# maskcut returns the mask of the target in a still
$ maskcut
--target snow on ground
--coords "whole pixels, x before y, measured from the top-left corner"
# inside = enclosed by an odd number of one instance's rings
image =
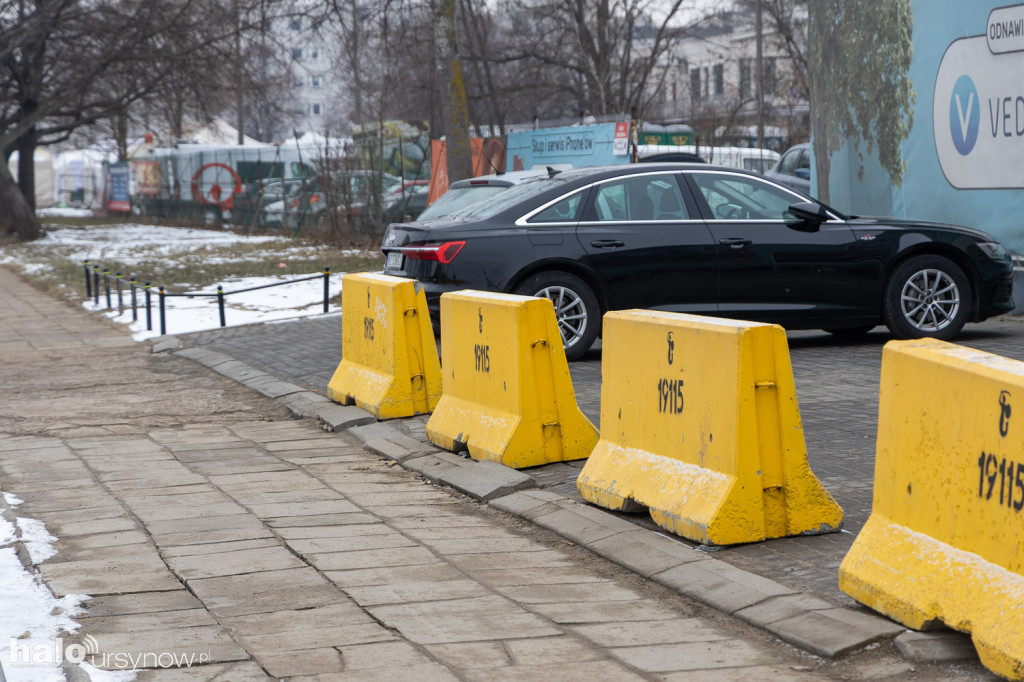
[[[267,249],[281,258],[299,252],[299,247],[291,247],[291,241],[279,236],[238,235],[228,231],[181,228],[129,224],[115,227],[94,226],[82,228],[65,228],[47,231],[43,237],[22,247],[17,257],[7,254],[0,256],[0,263],[18,263],[31,275],[34,265],[24,260],[24,254],[56,252],[71,261],[81,263],[85,261],[101,266],[104,261],[116,261],[131,266],[173,266],[189,256],[203,257],[203,252],[243,243],[268,245],[274,248]],[[226,259],[207,257],[203,261],[209,263],[225,262]],[[42,263],[34,263],[35,267],[47,267]],[[260,258],[258,253],[249,256]]]
[[[315,279],[235,294],[231,292],[278,282],[285,282],[296,277],[256,277],[227,280],[222,284],[225,295],[225,324],[229,326],[278,321],[323,314],[323,279],[321,275]],[[193,297],[168,296],[164,299],[167,334],[182,334],[220,328],[220,318],[215,287],[194,291],[206,295]],[[113,321],[128,325],[134,339],[139,341],[161,335],[158,295],[155,290],[151,295],[152,330],[148,330],[143,292],[137,293],[137,320],[133,321],[130,296],[126,288],[122,298],[125,306],[122,313],[117,311],[116,293],[112,297],[113,310],[107,311],[105,295],[101,295],[99,306],[90,301],[82,303],[87,309],[103,311]],[[330,296],[334,298],[341,290],[341,273],[330,276]],[[340,306],[330,305],[328,314],[340,314]]]
[[[40,521],[18,517],[14,524],[0,515],[0,605],[0,666],[8,682],[64,682],[65,678],[56,653],[58,637],[66,639],[80,627],[72,618],[82,612],[81,603],[89,597],[82,595],[69,595],[58,600],[37,577],[28,571],[18,558],[16,547],[19,542],[25,545],[33,561],[37,562],[56,554],[53,544],[56,540]],[[16,507],[22,501],[6,492],[3,496],[8,507]],[[93,680],[107,682],[131,679],[106,677],[107,673],[101,671]]]
[[[36,215],[39,217],[60,217],[79,218],[92,217],[94,212],[90,209],[63,207],[52,207],[37,210]]]
[[[197,258],[206,264],[231,262],[221,255],[203,255],[211,249],[245,244],[262,246],[256,253],[247,251],[244,257],[265,259],[285,264],[298,273],[276,277],[236,278],[220,282],[226,293],[315,274],[319,265],[308,258],[309,250],[295,246],[292,240],[276,236],[241,235],[221,230],[174,228],[146,225],[124,225],[115,227],[98,226],[50,230],[43,238],[21,247],[16,255],[0,251],[0,264],[16,265],[28,274],[50,267],[43,255],[57,253],[73,262],[89,262],[98,266],[107,261],[147,267],[172,266],[188,258]],[[323,314],[323,278],[226,296],[225,319],[228,326],[277,321]],[[168,296],[165,300],[167,334],[181,334],[219,328],[219,316],[215,285],[204,289],[174,282],[175,290],[211,294],[199,297]],[[124,311],[118,314],[116,291],[112,296],[113,311],[108,311],[104,294],[98,303],[86,300],[83,305],[86,309],[101,311],[116,322],[128,325],[134,339],[140,341],[160,335],[159,307],[156,285],[169,283],[154,282],[151,299],[152,329],[147,331],[143,292],[137,293],[137,321],[132,321],[130,290],[126,284],[123,288]],[[331,275],[330,296],[335,297],[341,290],[341,273]],[[145,272],[125,274],[125,280],[133,274],[142,282]],[[343,255],[359,255],[361,251],[342,251]],[[341,308],[330,306],[329,313],[338,314]],[[36,252],[41,256],[36,262],[31,258]],[[300,258],[308,260],[308,267],[304,267]]]

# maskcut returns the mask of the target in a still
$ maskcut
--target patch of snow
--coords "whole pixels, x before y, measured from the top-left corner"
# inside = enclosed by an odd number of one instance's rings
[[[38,564],[57,554],[57,550],[53,546],[57,539],[46,530],[45,524],[36,519],[19,517],[16,521],[22,542],[25,546],[33,563]]]
[[[65,677],[56,656],[46,657],[47,661],[41,661],[33,655],[39,651],[56,651],[57,639],[77,631],[80,625],[72,619],[83,612],[81,603],[89,598],[85,595],[68,595],[57,600],[42,582],[27,570],[18,557],[15,545],[18,540],[14,524],[0,516],[0,605],[0,662],[8,682],[65,682]],[[27,528],[29,535],[21,540],[38,544],[35,549],[28,549],[40,556],[55,553],[51,546],[47,551],[41,545],[53,540],[40,522],[30,519],[18,518],[18,528]]]
[[[63,207],[51,207],[37,210],[36,213],[37,217],[60,217],[79,218],[92,217],[94,212],[90,209]]]
[[[281,248],[291,243],[281,236],[238,235],[227,231],[129,224],[120,226],[95,226],[49,230],[42,238],[23,246],[22,252],[38,250],[58,250],[70,260],[78,262],[87,261],[99,265],[105,260],[120,262],[130,266],[145,263],[161,262],[176,263],[184,252],[201,255],[203,251],[242,243],[255,244],[274,244]],[[169,260],[172,255],[176,257],[173,261]]]
[[[306,271],[278,277],[233,278],[221,282],[225,292],[225,321],[227,326],[276,322],[302,317],[323,314],[323,280],[319,277],[310,280],[235,294],[231,292],[316,274],[316,250],[294,246],[293,240],[279,236],[242,235],[222,230],[165,227],[149,225],[130,224],[118,226],[65,227],[48,231],[43,238],[21,246],[16,255],[0,251],[0,264],[14,265],[30,276],[52,267],[48,261],[55,252],[73,262],[88,262],[101,267],[104,260],[132,266],[177,266],[186,260],[201,259],[205,265],[229,263],[242,259],[266,259],[287,269]],[[117,312],[116,291],[111,293],[114,310],[107,310],[105,295],[101,295],[99,306],[88,300],[81,303],[86,309],[104,313],[114,321],[128,326],[135,340],[139,341],[160,336],[158,285],[175,288],[175,292],[194,288],[186,283],[156,282],[151,289],[152,330],[146,330],[145,292],[137,290],[137,321],[132,322],[131,295],[127,280],[133,273],[141,282],[146,273],[126,272],[122,296],[123,312]],[[189,297],[169,296],[164,300],[167,334],[183,334],[219,328],[220,324],[215,286],[193,292],[207,295]],[[260,245],[260,251],[246,250],[235,259],[213,254],[212,250],[237,244]],[[330,294],[333,299],[340,293],[343,272],[331,275]],[[352,249],[340,251],[345,256],[366,255],[366,251]],[[32,261],[33,253],[47,254],[48,260]],[[327,314],[339,314],[340,306],[331,306]]]
[[[226,280],[223,284],[225,296],[225,323],[230,326],[277,321],[323,314],[323,281],[321,277],[272,287],[237,293],[241,290],[296,279],[292,277],[253,277]],[[219,328],[220,320],[218,302],[215,289],[205,289],[190,293],[203,294],[195,296],[166,296],[165,301],[165,319],[168,334],[182,334]],[[130,293],[124,294],[125,309],[120,313],[115,309],[104,313],[113,321],[128,325],[134,339],[138,341],[160,336],[159,294],[151,289],[152,330],[147,330],[144,295],[140,292],[137,296],[137,321],[132,321]],[[342,274],[331,275],[330,294],[333,299],[341,290]],[[89,310],[106,311],[105,297],[101,296],[99,307],[91,301],[84,302],[82,306]],[[328,312],[340,312],[339,306],[331,305]],[[116,306],[116,295],[112,303]]]

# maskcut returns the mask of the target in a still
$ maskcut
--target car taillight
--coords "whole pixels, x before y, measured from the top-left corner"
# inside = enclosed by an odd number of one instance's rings
[[[450,263],[458,254],[466,243],[465,241],[453,241],[441,244],[428,246],[411,246],[403,247],[399,249],[402,253],[412,260],[436,261],[445,264]]]

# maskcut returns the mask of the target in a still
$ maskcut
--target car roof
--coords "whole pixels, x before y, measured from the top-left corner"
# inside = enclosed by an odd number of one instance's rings
[[[451,183],[449,188],[461,188],[475,186],[511,186],[519,183],[525,180],[537,177],[542,177],[549,174],[548,168],[534,168],[529,170],[507,172],[480,176],[459,180]]]
[[[705,161],[702,157],[695,153],[681,152],[666,152],[662,153],[655,153],[641,156],[639,162],[681,162],[704,163]]]
[[[736,167],[704,163],[686,162],[671,162],[659,161],[657,162],[641,162],[634,164],[627,164],[579,168],[562,171],[560,173],[565,180],[589,177],[597,179],[661,171],[678,171],[682,170],[711,171],[720,171],[758,176],[756,174]]]
[[[664,171],[696,170],[703,171],[719,171],[742,174],[758,177],[764,177],[759,174],[737,167],[711,164],[700,162],[675,162],[659,161],[657,162],[641,162],[633,164],[622,164],[560,169],[553,168],[544,170],[534,169],[518,172],[472,178],[456,181],[450,185],[450,189],[477,186],[512,186],[533,178],[556,177],[563,181],[584,180],[598,180],[642,173]]]

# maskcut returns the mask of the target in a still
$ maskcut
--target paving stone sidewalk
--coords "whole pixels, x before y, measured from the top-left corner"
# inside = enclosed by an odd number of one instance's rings
[[[839,606],[853,607],[855,603],[837,588],[838,566],[871,512],[881,349],[890,337],[882,326],[861,339],[845,339],[817,331],[801,331],[788,333],[792,365],[811,469],[842,506],[845,517],[842,533],[789,538],[722,549],[714,556],[732,565],[749,570]],[[331,316],[271,325],[258,325],[203,332],[180,338],[185,345],[217,351],[245,362],[278,378],[326,395],[326,387],[340,359],[341,316]],[[1003,317],[976,325],[968,325],[957,343],[1024,361],[1024,317]],[[598,349],[570,367],[579,406],[596,425],[600,420],[601,355]],[[580,499],[574,484],[584,462],[580,461],[533,468],[529,472],[542,488]],[[402,421],[400,427],[417,440],[425,441],[425,416]],[[630,516],[635,523],[653,530],[657,527],[644,516]]]
[[[182,357],[149,353],[100,320],[46,299],[0,268],[0,345],[5,357],[0,398],[0,489],[23,500],[4,514],[39,519],[58,539],[56,556],[33,564],[21,546],[20,555],[56,595],[90,594],[76,640],[90,643],[90,660],[106,668],[140,664],[141,680],[365,680],[678,679],[804,679],[828,677],[833,665],[640,576],[537,526],[456,493],[370,450],[354,433],[373,439],[372,425],[328,434],[312,419],[294,420],[280,404]],[[884,678],[904,674],[912,665],[899,659],[872,657],[870,664]],[[281,392],[280,382],[250,376],[267,393]],[[82,670],[66,664],[69,680],[85,680]],[[678,542],[671,549],[710,562]],[[166,669],[174,655],[193,665]],[[227,360],[220,369],[249,374]],[[10,676],[25,673],[2,661]]]
[[[726,612],[745,617],[775,633],[811,651],[830,656],[865,634],[842,631],[854,621],[839,626],[821,618],[827,606],[851,609],[855,617],[864,609],[837,589],[838,566],[870,513],[873,479],[877,400],[882,346],[889,337],[882,327],[862,339],[842,339],[820,332],[790,332],[789,339],[811,468],[844,508],[846,517],[843,532],[828,535],[790,538],[721,549],[713,556],[748,575],[760,576],[791,592],[786,597],[779,593],[772,601],[772,608],[790,608],[796,599],[803,611],[793,620],[760,611],[767,603],[745,612],[733,599],[709,597],[708,586],[688,575],[689,584],[674,586]],[[205,332],[185,338],[187,344],[248,358],[251,352],[263,370],[298,381],[311,390],[326,393],[326,385],[337,364],[340,344],[340,318],[311,319],[272,328],[267,326]],[[1009,357],[1024,359],[1022,318],[1006,317],[967,327],[958,343]],[[910,660],[961,660],[974,658],[969,638],[957,633],[901,635],[895,642]],[[570,366],[580,408],[597,424],[600,407],[600,351]],[[579,501],[574,482],[583,462],[548,464],[528,471],[536,486]],[[419,443],[425,443],[425,416],[395,422],[395,428]],[[275,353],[301,358],[303,373],[289,376],[283,364],[274,360]],[[618,515],[645,529],[660,531],[646,516]],[[796,612],[782,611],[785,616],[796,616]]]
[[[206,345],[179,350],[171,338],[158,342],[152,355],[97,319],[44,299],[0,268],[0,345],[7,358],[0,397],[0,488],[25,500],[13,513],[42,520],[58,538],[58,555],[34,566],[55,594],[92,594],[79,636],[97,641],[96,660],[108,666],[148,654],[140,679],[463,679],[582,679],[602,675],[617,679],[897,679],[915,670],[930,679],[991,679],[957,637],[943,645],[935,636],[898,635],[904,629],[863,610],[842,608],[776,581],[729,565],[690,546],[537,485],[537,477],[447,454],[422,443],[415,420],[397,429],[331,403],[312,390]],[[193,656],[201,666],[165,671],[159,654]],[[233,330],[236,340],[289,324]],[[918,662],[919,653],[931,648],[930,662],[955,652],[953,664]],[[78,682],[82,671],[68,668],[68,678]],[[292,420],[289,413],[320,418]]]

